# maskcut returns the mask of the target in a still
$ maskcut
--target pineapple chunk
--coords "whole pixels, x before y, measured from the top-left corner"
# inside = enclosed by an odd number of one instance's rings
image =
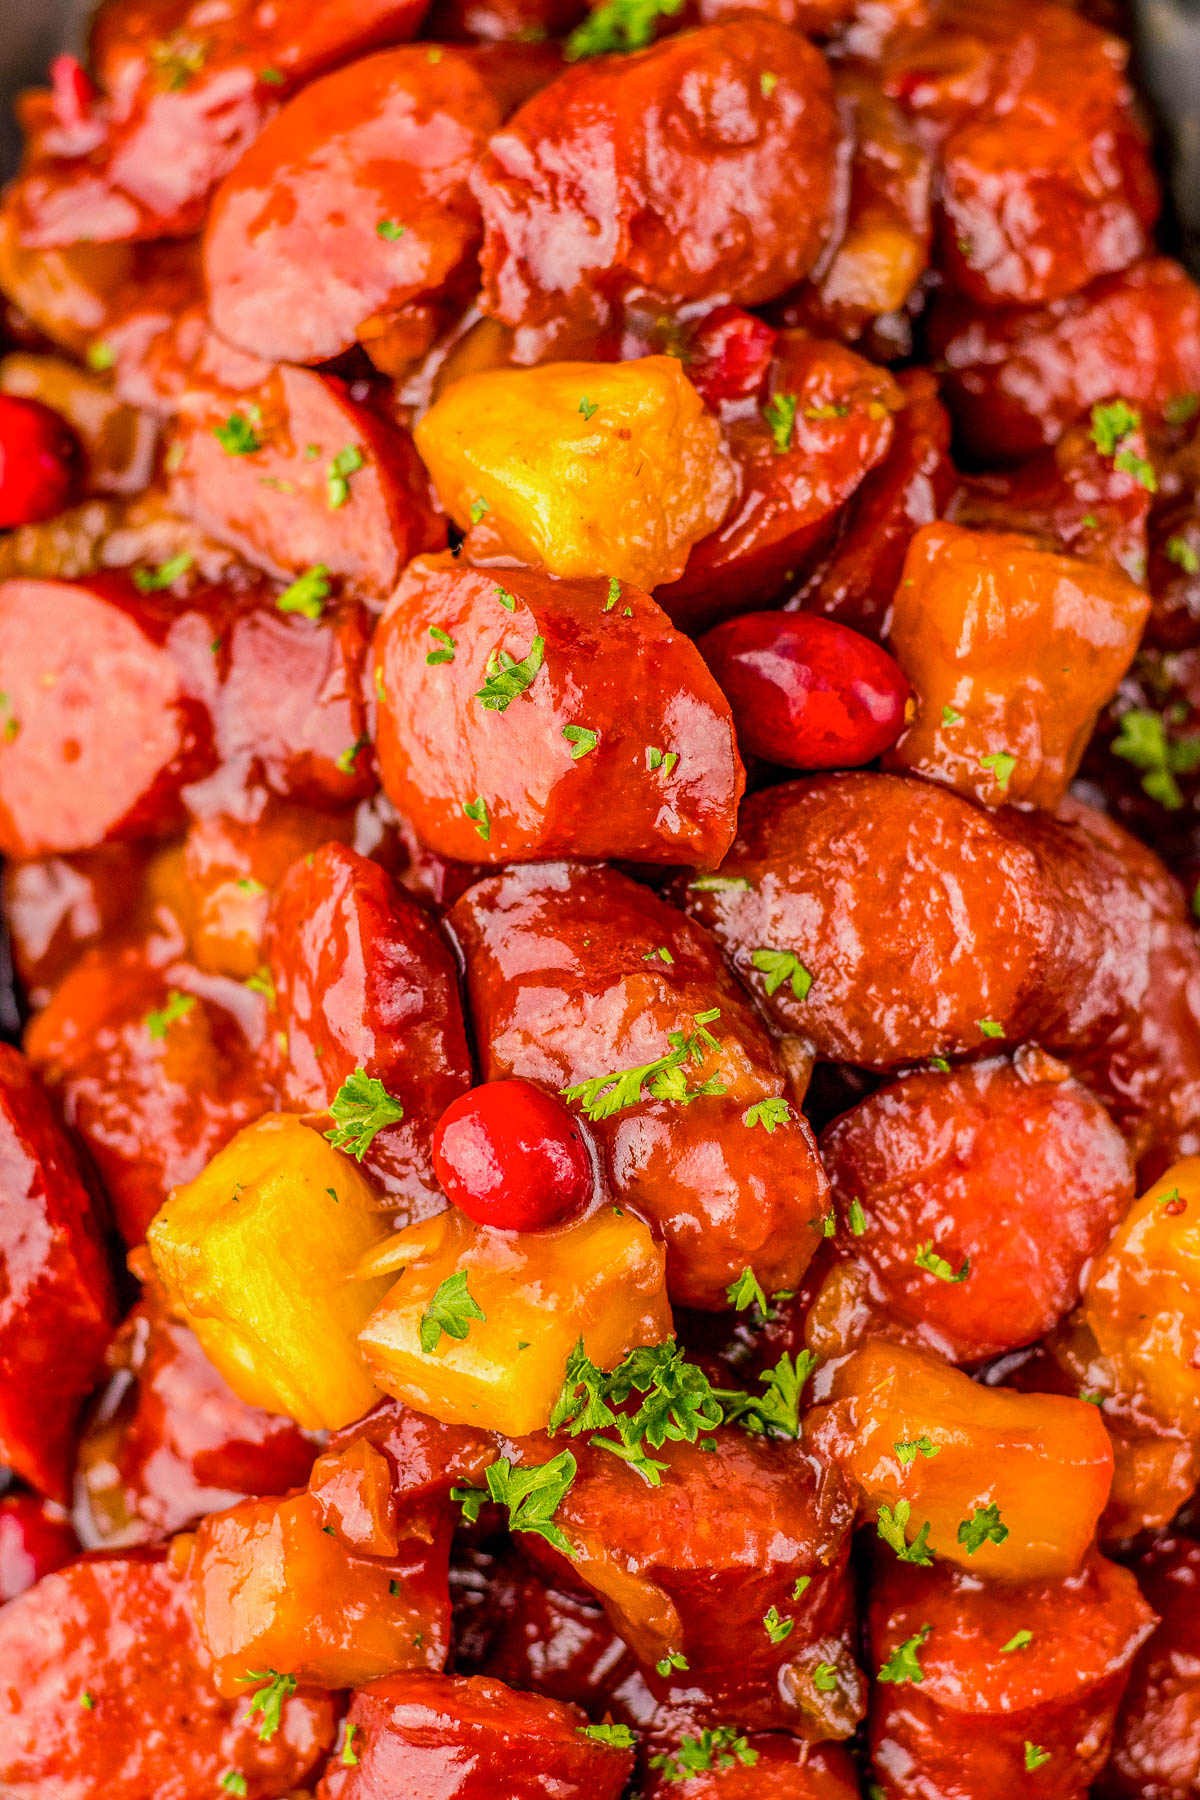
[[[479,544],[566,577],[615,577],[649,590],[681,576],[692,546],[717,527],[735,497],[738,484],[717,423],[673,357],[653,356],[621,363],[566,362],[531,368],[496,369],[464,377],[445,390],[416,428],[416,442],[446,510],[462,529],[477,525]]]
[[[194,1181],[174,1190],[149,1227],[148,1247],[176,1312],[190,1325],[213,1364],[243,1401],[291,1417],[307,1429],[338,1428],[359,1419],[380,1398],[356,1346],[357,1333],[388,1287],[388,1278],[353,1279],[362,1257],[390,1234],[376,1195],[354,1163],[296,1117],[278,1114],[265,1116],[237,1134]]]
[[[581,1337],[591,1360],[611,1369],[632,1347],[664,1341],[674,1329],[665,1289],[665,1253],[643,1221],[630,1212],[608,1207],[557,1232],[515,1234],[488,1230],[453,1209],[397,1234],[382,1260],[404,1271],[359,1335],[367,1362],[380,1388],[437,1419],[523,1436],[545,1428],[562,1385],[567,1358]]]

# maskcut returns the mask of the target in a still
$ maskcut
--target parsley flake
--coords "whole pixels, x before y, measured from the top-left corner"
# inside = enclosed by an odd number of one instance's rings
[[[1000,1647],[1000,1654],[1009,1654],[1026,1648],[1033,1640],[1033,1632],[1023,1627],[1015,1633],[1007,1643]]]
[[[134,584],[142,594],[159,591],[170,587],[192,567],[195,559],[191,552],[185,550],[153,569],[135,569],[133,573]]]
[[[477,795],[473,802],[462,802],[462,810],[465,816],[472,820],[480,837],[485,841],[490,840],[490,815],[486,801],[482,795]]]
[[[643,48],[653,40],[656,22],[660,16],[673,16],[682,10],[683,0],[607,0],[578,25],[567,39],[564,48],[565,59],[570,62],[608,53],[627,52]]]
[[[756,1305],[765,1319],[772,1316],[765,1294],[751,1267],[746,1266],[737,1280],[727,1287],[727,1298],[732,1308],[741,1311]]]
[[[329,1112],[336,1125],[323,1134],[336,1148],[345,1151],[361,1163],[376,1134],[404,1117],[404,1108],[377,1078],[369,1077],[360,1065],[343,1083],[330,1105]]]
[[[1200,409],[1200,396],[1193,392],[1186,392],[1173,397],[1168,401],[1164,410],[1164,417],[1167,424],[1173,427],[1184,425],[1192,420]]]
[[[95,1707],[95,1700],[90,1691],[85,1690],[80,1694],[79,1703],[82,1708],[87,1711],[92,1711]]]
[[[537,1534],[565,1555],[571,1555],[570,1543],[553,1520],[553,1514],[573,1483],[577,1469],[576,1459],[570,1451],[564,1451],[547,1463],[514,1468],[507,1458],[500,1458],[484,1471],[485,1488],[455,1487],[451,1488],[451,1499],[460,1504],[467,1522],[477,1522],[483,1504],[489,1499],[507,1509],[509,1530]]]
[[[704,1374],[673,1340],[629,1352],[611,1373],[600,1370],[587,1356],[582,1338],[567,1360],[563,1384],[549,1420],[550,1435],[564,1429],[573,1437],[589,1431],[591,1445],[606,1449],[630,1465],[650,1486],[659,1486],[664,1465],[648,1455],[644,1445],[657,1450],[666,1442],[697,1442],[701,1432],[714,1431],[725,1419],[721,1401]],[[645,1397],[634,1411],[619,1411],[635,1392]]]
[[[674,1671],[687,1671],[689,1667],[688,1659],[680,1652],[670,1650],[666,1656],[656,1662],[656,1671],[661,1677],[666,1678]]]
[[[956,1274],[948,1261],[935,1253],[933,1246],[933,1239],[929,1239],[917,1247],[913,1260],[917,1267],[931,1274],[941,1281],[952,1284],[958,1284],[965,1281],[970,1271],[970,1258],[966,1258],[960,1270]]]
[[[454,661],[457,644],[450,634],[440,627],[433,626],[428,628],[428,635],[435,640],[435,647],[428,652],[425,659],[427,665],[432,666],[450,663]]]
[[[848,1221],[851,1234],[855,1236],[862,1236],[865,1232],[867,1223],[865,1213],[860,1201],[856,1197],[851,1200],[848,1210]]]
[[[896,1684],[912,1683],[919,1684],[924,1681],[924,1673],[918,1659],[917,1652],[931,1634],[932,1626],[927,1623],[915,1634],[899,1645],[878,1671],[876,1677],[877,1681]]]
[[[793,1115],[789,1102],[781,1096],[774,1096],[753,1104],[742,1115],[742,1124],[752,1128],[757,1125],[761,1125],[768,1135],[773,1134],[777,1127],[787,1122]]]
[[[375,230],[377,234],[382,240],[392,243],[400,240],[405,235],[406,227],[389,218],[378,220]]]
[[[1001,1038],[1005,1035],[1002,1023],[990,1018],[986,1018],[976,1021],[978,1027],[984,1036],[991,1039]]]
[[[791,1597],[796,1600],[800,1599],[811,1584],[812,1577],[808,1575],[798,1577],[794,1585]]]
[[[837,1666],[830,1662],[822,1662],[817,1664],[813,1672],[813,1685],[818,1692],[827,1693],[835,1691],[837,1687]]]
[[[670,1782],[685,1781],[695,1774],[729,1769],[738,1764],[751,1767],[757,1763],[759,1753],[749,1746],[746,1737],[731,1726],[721,1726],[714,1729],[704,1728],[696,1738],[683,1737],[673,1754],[663,1753],[650,1756],[649,1767],[661,1770],[665,1779]]]
[[[957,1532],[957,1540],[966,1550],[968,1555],[973,1555],[988,1541],[998,1545],[1004,1542],[1009,1534],[1009,1528],[1003,1524],[999,1509],[994,1501],[986,1507],[976,1508],[971,1517],[960,1522]]]
[[[771,71],[763,71],[760,76],[760,92],[764,98],[770,98],[778,83],[778,76]]]
[[[503,713],[512,701],[527,691],[543,665],[545,641],[541,635],[534,637],[529,653],[519,662],[506,650],[501,649],[490,654],[486,665],[484,685],[473,696],[487,710]]]
[[[1051,1759],[1051,1752],[1027,1740],[1024,1744],[1024,1764],[1026,1772],[1033,1772],[1042,1766]]]
[[[1184,537],[1174,534],[1167,539],[1165,550],[1166,557],[1186,574],[1190,576],[1200,573],[1200,555]]]
[[[793,1618],[780,1615],[776,1606],[772,1605],[763,1618],[763,1625],[772,1644],[777,1645],[783,1642],[793,1631],[795,1622]]]
[[[259,71],[258,78],[261,82],[269,86],[281,86],[285,84],[285,77],[279,69],[272,66],[268,66]]]
[[[1102,456],[1113,457],[1122,439],[1131,432],[1139,429],[1141,422],[1140,413],[1129,406],[1125,400],[1119,399],[1110,403],[1094,405],[1091,412],[1091,439]]]
[[[114,347],[103,340],[93,340],[88,346],[86,352],[86,363],[93,372],[102,373],[112,368],[117,360],[117,353]]]
[[[1016,758],[1007,752],[996,752],[983,755],[979,759],[980,767],[989,771],[1001,792],[1007,792],[1011,778],[1016,766]]]
[[[931,1458],[939,1454],[940,1446],[936,1444],[925,1434],[915,1440],[897,1441],[893,1445],[902,1466],[910,1465],[919,1454],[926,1458]]]
[[[1184,799],[1176,777],[1193,771],[1200,766],[1200,733],[1176,737],[1169,734],[1164,720],[1157,712],[1132,707],[1120,716],[1118,732],[1110,746],[1113,753],[1141,771],[1141,789],[1166,810],[1177,811],[1183,807]]]
[[[664,778],[669,777],[680,759],[678,753],[673,751],[665,752],[655,746],[646,746],[646,760],[648,770],[652,772],[661,769]]]
[[[259,993],[264,996],[269,1006],[274,1007],[276,1000],[276,989],[270,970],[265,966],[261,966],[257,971],[245,980],[244,984],[247,989]]]
[[[578,1733],[592,1740],[622,1749],[634,1748],[637,1742],[635,1734],[628,1725],[621,1723],[604,1723],[575,1727]]]
[[[157,1041],[164,1040],[167,1036],[170,1025],[187,1015],[196,1005],[195,997],[171,988],[164,1007],[160,1010],[153,1010],[145,1016],[145,1023],[150,1037]]]
[[[962,715],[949,705],[944,705],[942,711],[942,724],[946,727],[952,726],[962,721]]]
[[[348,445],[336,454],[329,463],[326,476],[326,489],[328,510],[338,510],[346,505],[350,497],[350,477],[364,467],[364,459],[361,451],[356,445]]]
[[[467,1271],[459,1270],[440,1284],[419,1321],[419,1337],[422,1351],[426,1354],[434,1354],[443,1334],[455,1340],[466,1339],[472,1320],[486,1321],[486,1315],[469,1292]]]
[[[497,586],[494,590],[495,595],[502,607],[511,614],[515,611],[516,601],[512,594],[501,586]]]
[[[361,751],[370,747],[371,739],[363,733],[354,742],[340,753],[335,760],[335,765],[339,772],[348,776],[353,776],[356,771],[356,762]]]
[[[227,453],[231,455],[250,455],[261,449],[262,444],[254,425],[260,421],[255,407],[251,412],[251,419],[239,411],[234,411],[224,423],[213,427],[213,434]]]
[[[222,1791],[237,1796],[245,1796],[248,1791],[248,1784],[245,1776],[236,1770],[228,1770],[219,1778],[219,1785]]]
[[[471,525],[477,525],[489,511],[488,502],[482,497],[478,497],[472,503],[469,510]]]
[[[343,1766],[358,1766],[360,1758],[353,1747],[353,1741],[361,1728],[356,1724],[348,1723],[346,1727],[346,1734],[340,1757]]]
[[[749,879],[741,877],[729,877],[714,874],[698,876],[688,883],[688,891],[709,892],[732,891],[748,891],[751,886]]]
[[[790,450],[798,403],[797,396],[783,391],[773,396],[762,409],[762,417],[770,429],[775,452],[784,453]]]
[[[621,597],[621,583],[616,577],[610,577],[608,583],[607,595],[603,610],[607,613],[616,606]]]
[[[684,1069],[687,1064],[702,1065],[707,1061],[707,1052],[718,1052],[721,1046],[707,1029],[707,1021],[718,1014],[719,1009],[710,1014],[694,1015],[697,1029],[691,1033],[676,1031],[668,1034],[669,1049],[660,1057],[631,1069],[597,1076],[559,1090],[565,1100],[578,1102],[586,1116],[595,1123],[647,1098],[688,1103],[703,1096],[726,1093],[726,1086],[712,1077],[688,1090]]]
[[[319,563],[312,566],[303,573],[275,599],[276,609],[283,614],[298,613],[314,621],[319,621],[322,615],[325,602],[331,592],[330,571],[326,565]]]
[[[775,1367],[760,1374],[758,1380],[766,1385],[766,1391],[760,1396],[737,1390],[715,1390],[727,1424],[735,1424],[750,1434],[795,1439],[800,1435],[799,1413],[803,1388],[820,1360],[807,1348],[794,1357],[785,1352]]]
[[[773,995],[784,982],[790,980],[793,995],[797,1001],[803,1001],[811,988],[813,977],[793,951],[778,951],[764,946],[753,951],[751,960],[753,968],[766,976],[764,985],[768,996]]]
[[[885,1505],[879,1506],[876,1524],[879,1537],[892,1548],[899,1560],[921,1566],[931,1566],[933,1558],[927,1544],[930,1522],[924,1522],[910,1543],[905,1532],[911,1515],[910,1502],[900,1498],[893,1509]]]
[[[151,46],[149,55],[159,86],[169,92],[181,91],[203,70],[210,48],[207,42],[188,38],[182,32],[175,32],[171,37]]]
[[[598,403],[590,403],[585,394],[579,401],[578,411],[585,421],[589,421],[598,409]]]
[[[297,1687],[296,1675],[268,1669],[250,1672],[236,1678],[241,1682],[262,1684],[250,1699],[247,1717],[259,1715],[258,1738],[264,1742],[270,1741],[277,1733],[281,1723],[283,1705]]]

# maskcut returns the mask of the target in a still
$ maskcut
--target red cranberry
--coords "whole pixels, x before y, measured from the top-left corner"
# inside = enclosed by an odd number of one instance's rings
[[[13,1599],[47,1574],[63,1566],[79,1554],[79,1545],[74,1532],[62,1508],[28,1494],[0,1500],[0,1604]]]
[[[698,322],[688,342],[685,371],[707,405],[716,408],[721,402],[752,397],[759,392],[767,376],[778,335],[773,328],[754,315],[730,304],[719,308]]]
[[[77,58],[66,53],[53,58],[50,71],[53,112],[58,124],[65,129],[72,129],[82,125],[96,97],[96,89]]]
[[[719,625],[700,639],[698,647],[730,702],[742,752],[777,764],[800,769],[848,768],[876,758],[900,736],[911,690],[896,662],[873,641],[839,623],[816,615],[761,612],[746,614]]]
[[[557,1225],[584,1209],[593,1189],[592,1165],[579,1122],[555,1096],[520,1078],[487,1083],[461,1096],[448,1107],[436,1127],[433,1144],[434,1170],[447,1197],[477,1223],[509,1231],[541,1230]]]
[[[0,528],[10,528],[48,518],[60,511],[75,497],[80,460],[80,446],[70,426],[55,412],[35,400],[0,394]]]

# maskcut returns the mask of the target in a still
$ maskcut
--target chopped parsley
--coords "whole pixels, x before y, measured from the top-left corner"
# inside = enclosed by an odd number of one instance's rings
[[[188,38],[180,31],[151,46],[149,55],[159,86],[166,91],[181,91],[203,70],[210,48],[207,42]]]
[[[598,403],[590,403],[585,395],[580,398],[578,411],[585,421],[589,421],[598,409]]]
[[[689,1667],[688,1659],[681,1652],[669,1651],[666,1656],[656,1662],[656,1671],[661,1677],[668,1678],[673,1671],[687,1671]]]
[[[270,86],[281,86],[285,84],[285,78],[282,72],[277,68],[269,66],[259,71],[258,79],[263,83]]]
[[[501,605],[507,612],[511,613],[515,612],[516,600],[512,594],[501,586],[497,586],[494,590],[495,595]]]
[[[240,1682],[261,1684],[251,1698],[248,1707],[248,1718],[259,1714],[258,1738],[264,1742],[270,1741],[278,1732],[281,1722],[283,1705],[297,1687],[296,1675],[268,1669],[250,1672],[237,1678]]]
[[[154,569],[134,569],[133,574],[134,585],[144,594],[165,589],[171,586],[193,566],[194,555],[185,549]]]
[[[906,1499],[898,1499],[894,1509],[884,1505],[879,1506],[876,1524],[879,1537],[892,1548],[899,1560],[921,1566],[931,1566],[933,1558],[927,1543],[930,1522],[924,1522],[912,1542],[907,1539],[906,1530],[911,1514],[911,1505]]]
[[[800,1599],[811,1584],[812,1577],[808,1575],[798,1577],[794,1585],[791,1597],[796,1600]]]
[[[489,511],[488,502],[482,497],[478,497],[472,503],[469,510],[471,525],[477,525]]]
[[[775,1367],[760,1374],[758,1380],[767,1385],[763,1395],[754,1395],[737,1390],[715,1390],[727,1423],[734,1424],[751,1434],[794,1439],[800,1435],[799,1411],[803,1389],[819,1360],[812,1351],[805,1349],[794,1358],[785,1352]]]
[[[248,1790],[247,1777],[235,1770],[228,1770],[220,1777],[219,1784],[222,1791],[239,1797],[247,1795]]]
[[[763,71],[760,76],[760,92],[764,98],[770,98],[778,83],[778,76],[770,71]]]
[[[335,1148],[346,1151],[361,1163],[376,1134],[404,1117],[404,1107],[386,1089],[380,1080],[368,1076],[360,1065],[343,1083],[330,1105],[329,1112],[336,1125],[324,1134]]]
[[[95,1701],[94,1697],[89,1690],[85,1690],[80,1694],[79,1703],[82,1708],[87,1711],[92,1711],[95,1707]]]
[[[771,432],[775,453],[784,453],[790,450],[798,404],[797,395],[783,392],[773,396],[762,408],[762,416]]]
[[[659,961],[670,966],[675,962],[671,951],[664,946],[659,946],[643,954],[641,960],[646,961]]]
[[[440,1283],[419,1323],[419,1337],[422,1351],[426,1354],[434,1354],[443,1334],[455,1340],[466,1339],[472,1320],[486,1321],[486,1315],[469,1292],[467,1271],[459,1270]]]
[[[795,1622],[793,1618],[780,1615],[777,1607],[772,1605],[763,1618],[763,1625],[772,1644],[777,1645],[783,1642],[793,1631]]]
[[[1024,1765],[1027,1772],[1035,1771],[1051,1759],[1051,1752],[1027,1740],[1024,1744]]]
[[[574,29],[564,44],[564,57],[570,62],[604,54],[633,51],[645,47],[653,40],[656,23],[660,16],[673,16],[682,10],[683,0],[607,0]]]
[[[1117,734],[1110,743],[1112,752],[1141,772],[1141,789],[1166,810],[1179,811],[1185,802],[1176,777],[1200,768],[1200,733],[1176,737],[1169,733],[1163,718],[1157,712],[1132,707],[1121,715]]]
[[[748,1265],[737,1280],[727,1287],[727,1297],[731,1307],[741,1311],[756,1305],[764,1318],[772,1317],[772,1312],[760,1283]]]
[[[1184,537],[1177,534],[1168,537],[1165,548],[1165,556],[1186,574],[1190,576],[1200,573],[1200,555]]]
[[[1004,1028],[1002,1023],[990,1018],[985,1018],[976,1021],[978,1027],[984,1036],[991,1039],[997,1039],[1004,1037]]]
[[[1093,442],[1101,455],[1112,459],[1114,468],[1130,475],[1138,484],[1152,494],[1159,488],[1153,466],[1126,442],[1129,436],[1141,428],[1141,414],[1121,399],[1113,402],[1094,406],[1091,415],[1091,434]]]
[[[359,1757],[353,1746],[354,1739],[361,1728],[357,1724],[347,1723],[345,1737],[340,1758],[342,1765],[347,1766],[357,1766],[359,1762]]]
[[[428,628],[428,635],[436,641],[434,647],[427,652],[425,659],[427,666],[435,666],[454,662],[457,644],[450,634],[440,627],[434,626]]]
[[[965,1281],[970,1271],[970,1259],[966,1257],[960,1269],[956,1274],[948,1261],[935,1253],[932,1238],[918,1246],[913,1259],[916,1266],[946,1283],[957,1284]]]
[[[591,1445],[608,1450],[633,1467],[651,1486],[659,1486],[664,1465],[649,1456],[644,1446],[659,1450],[666,1441],[696,1443],[702,1431],[714,1431],[724,1420],[721,1401],[704,1374],[673,1340],[634,1349],[610,1372],[603,1371],[587,1357],[582,1338],[568,1358],[563,1384],[549,1420],[550,1435],[565,1429],[572,1437],[589,1431]],[[633,1412],[617,1412],[636,1393],[644,1397]]]
[[[117,352],[111,344],[99,339],[91,342],[86,349],[86,363],[93,372],[102,373],[112,368],[117,360]]]
[[[912,1463],[918,1454],[926,1458],[931,1458],[939,1454],[940,1446],[936,1444],[926,1435],[922,1435],[919,1439],[895,1442],[894,1447],[901,1465],[906,1466]]]
[[[213,427],[213,434],[227,453],[231,455],[250,455],[261,449],[262,443],[254,426],[261,423],[257,408],[250,408],[250,418],[239,411],[234,411],[224,423]]]
[[[334,456],[328,466],[326,476],[327,503],[330,510],[338,510],[346,505],[350,497],[350,477],[364,467],[364,460],[361,450],[354,444],[345,447]]]
[[[571,759],[577,761],[591,752],[599,740],[598,733],[589,728],[570,724],[562,729],[562,736],[571,746]]]
[[[749,879],[742,877],[731,877],[712,874],[698,876],[688,883],[688,891],[709,892],[732,891],[748,891],[751,886]]]
[[[900,1644],[877,1672],[876,1681],[897,1684],[911,1683],[920,1684],[925,1676],[918,1659],[917,1652],[930,1635],[932,1628],[931,1624],[924,1624],[920,1631]]]
[[[946,727],[952,726],[962,721],[962,715],[949,705],[944,705],[942,711],[942,724]]]
[[[1186,392],[1171,398],[1164,409],[1164,416],[1167,424],[1173,427],[1181,426],[1191,421],[1200,409],[1200,396],[1193,392]]]
[[[1007,752],[996,752],[983,755],[979,759],[980,767],[990,772],[1000,792],[1007,792],[1011,778],[1016,766],[1016,758]]]
[[[1015,1633],[1000,1649],[1000,1654],[1009,1654],[1026,1648],[1033,1640],[1033,1632],[1023,1627]]]
[[[195,997],[171,988],[164,1008],[149,1012],[144,1019],[150,1038],[159,1041],[166,1039],[170,1025],[190,1013],[196,1003]]]
[[[253,974],[245,980],[244,985],[250,990],[261,994],[266,999],[269,1006],[274,1007],[276,1000],[276,988],[270,971],[266,966],[262,966]]]
[[[976,1508],[971,1517],[960,1522],[957,1532],[957,1540],[966,1550],[968,1555],[973,1555],[986,1543],[990,1542],[998,1545],[1004,1542],[1009,1534],[1009,1528],[1003,1524],[999,1509],[994,1501],[986,1507]]]
[[[630,1749],[636,1746],[636,1735],[628,1725],[621,1723],[604,1723],[575,1727],[579,1734],[595,1741],[621,1749]]]
[[[866,1217],[860,1201],[856,1197],[851,1200],[848,1212],[848,1223],[852,1236],[862,1236],[866,1230]]]
[[[813,1686],[819,1692],[826,1693],[835,1691],[837,1687],[837,1668],[835,1664],[828,1662],[817,1663],[813,1673]]]
[[[749,1128],[760,1124],[770,1136],[778,1126],[786,1123],[792,1116],[792,1109],[788,1101],[780,1096],[767,1098],[750,1106],[742,1116],[742,1123]]]
[[[603,610],[607,613],[614,608],[620,599],[621,595],[621,583],[616,577],[610,577],[608,582],[607,595]]]
[[[482,795],[477,795],[473,802],[462,802],[462,810],[465,816],[473,822],[480,837],[485,841],[490,840],[490,815],[486,801]]]
[[[318,563],[305,571],[275,599],[276,609],[282,613],[298,613],[314,621],[319,621],[322,616],[324,604],[331,591],[330,572],[326,564]]]
[[[354,742],[340,753],[335,760],[335,765],[339,772],[348,776],[354,775],[356,762],[361,751],[370,747],[370,738],[365,734],[359,736]]]
[[[811,987],[814,978],[792,950],[783,951],[765,947],[753,950],[751,959],[753,968],[765,976],[764,986],[768,995],[773,995],[785,981],[790,981],[793,995],[797,1001],[804,1001]]]
[[[721,1726],[714,1729],[704,1728],[696,1738],[683,1737],[673,1754],[663,1753],[650,1756],[649,1767],[662,1771],[665,1781],[682,1782],[699,1773],[726,1770],[737,1765],[754,1766],[758,1759],[758,1752],[750,1747],[746,1737],[731,1726]]]
[[[572,1549],[563,1532],[553,1521],[553,1514],[573,1483],[577,1470],[576,1459],[570,1451],[564,1451],[547,1463],[514,1468],[507,1458],[500,1458],[484,1471],[485,1488],[452,1487],[450,1497],[461,1505],[464,1518],[469,1522],[477,1522],[483,1504],[490,1500],[507,1509],[509,1530],[516,1532],[529,1532],[542,1537],[555,1548],[569,1556]]]
[[[545,641],[541,635],[534,637],[530,650],[522,660],[518,662],[507,650],[492,651],[487,660],[484,685],[473,696],[487,710],[503,713],[514,699],[526,692],[543,665]]]
[[[664,777],[669,777],[680,759],[678,753],[673,751],[666,752],[655,746],[646,746],[646,760],[648,770],[652,772],[661,769]]]
[[[691,1033],[675,1031],[668,1034],[669,1049],[660,1057],[631,1069],[595,1076],[560,1090],[565,1100],[578,1102],[586,1116],[595,1123],[647,1098],[688,1103],[702,1096],[726,1093],[726,1086],[712,1077],[689,1090],[684,1072],[686,1064],[704,1065],[708,1052],[719,1051],[719,1043],[706,1028],[719,1014],[719,1008],[694,1016],[697,1029]]]
[[[404,237],[406,230],[405,226],[389,218],[378,220],[375,228],[378,236],[386,242],[393,243]]]

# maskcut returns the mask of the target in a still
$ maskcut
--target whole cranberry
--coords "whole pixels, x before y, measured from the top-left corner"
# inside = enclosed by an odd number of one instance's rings
[[[0,1604],[9,1601],[33,1585],[45,1575],[63,1566],[79,1554],[79,1543],[62,1507],[29,1495],[19,1495],[0,1500]]]
[[[62,417],[36,400],[0,394],[0,528],[11,528],[49,518],[61,510],[75,498],[82,458],[79,443],[72,429]]]
[[[548,1229],[583,1211],[592,1193],[592,1164],[579,1122],[553,1094],[517,1077],[479,1086],[452,1102],[439,1121],[433,1140],[434,1171],[447,1197],[474,1221],[501,1230],[524,1231]]]
[[[869,762],[896,741],[903,727],[911,689],[896,662],[873,641],[835,621],[802,613],[760,612],[746,614],[717,626],[698,640],[698,647],[729,700],[742,752],[792,769],[847,769]]]

